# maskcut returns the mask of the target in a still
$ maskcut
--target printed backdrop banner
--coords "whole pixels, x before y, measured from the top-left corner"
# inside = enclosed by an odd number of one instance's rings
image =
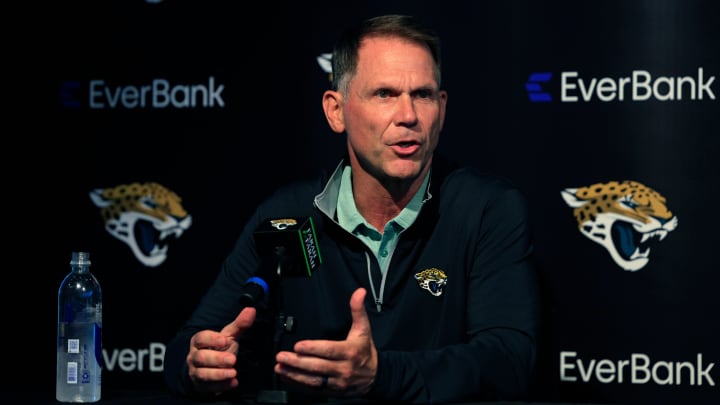
[[[104,288],[103,386],[128,388],[162,388],[164,346],[189,315],[214,278],[255,205],[281,184],[310,176],[336,164],[345,147],[345,138],[329,130],[320,107],[322,94],[329,84],[329,54],[339,31],[353,21],[383,13],[412,13],[436,27],[443,38],[443,87],[449,91],[448,113],[439,152],[510,179],[527,194],[531,207],[546,316],[535,400],[591,402],[710,403],[720,399],[720,342],[717,262],[720,155],[720,5],[712,1],[686,0],[575,2],[531,1],[438,3],[433,1],[291,4],[259,4],[245,9],[230,2],[122,1],[55,3],[46,10],[48,34],[28,52],[40,89],[30,95],[43,110],[26,126],[45,129],[47,140],[25,146],[26,160],[37,168],[16,203],[26,200],[35,240],[42,238],[42,254],[32,255],[33,276],[44,280],[34,293],[34,308],[44,308],[24,330],[32,330],[29,345],[39,351],[32,365],[32,384],[53,387],[57,288],[68,270],[72,250],[90,251],[93,271]],[[18,350],[16,364],[27,364],[27,354]]]

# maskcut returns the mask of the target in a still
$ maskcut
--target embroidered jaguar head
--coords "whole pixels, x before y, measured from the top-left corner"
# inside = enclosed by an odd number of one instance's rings
[[[112,188],[99,188],[90,192],[90,198],[99,209],[104,222],[106,231],[129,246],[137,259],[146,266],[154,267],[163,263],[167,259],[168,244],[182,235],[191,226],[191,217],[182,206],[180,197],[172,191],[157,183],[136,183],[119,185]]]
[[[297,220],[292,218],[283,218],[281,219],[274,219],[270,220],[271,226],[279,230],[283,230],[288,228],[289,227],[297,225]]]
[[[434,296],[440,296],[442,293],[444,288],[447,283],[447,277],[444,271],[434,268],[426,269],[414,275],[414,277],[417,281],[419,286],[428,291]]]
[[[580,232],[588,238],[606,249],[618,266],[627,271],[637,271],[649,263],[651,245],[661,241],[678,226],[678,219],[667,207],[665,197],[653,189],[635,181],[611,181],[577,188],[566,188],[560,193],[568,206],[572,207]]]

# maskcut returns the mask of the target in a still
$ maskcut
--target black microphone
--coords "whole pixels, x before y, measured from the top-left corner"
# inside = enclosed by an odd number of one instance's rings
[[[245,306],[253,306],[262,301],[269,293],[271,286],[282,277],[310,277],[322,262],[312,217],[267,219],[263,220],[254,234],[255,243],[260,257],[260,265],[257,273],[246,281],[240,300]]]

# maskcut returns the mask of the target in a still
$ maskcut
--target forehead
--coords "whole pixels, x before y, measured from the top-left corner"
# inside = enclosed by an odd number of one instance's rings
[[[379,69],[386,71],[411,71],[419,73],[427,73],[432,74],[434,66],[434,62],[430,50],[423,44],[417,43],[403,38],[392,36],[372,36],[364,38],[361,44],[358,53],[358,75],[362,72],[372,72]]]
[[[390,63],[396,60],[403,60],[405,64],[407,59],[413,59],[418,61],[419,63],[432,65],[434,62],[429,49],[423,44],[411,41],[407,39],[398,37],[375,36],[366,38],[361,42],[358,52],[359,59],[358,64],[381,63]]]

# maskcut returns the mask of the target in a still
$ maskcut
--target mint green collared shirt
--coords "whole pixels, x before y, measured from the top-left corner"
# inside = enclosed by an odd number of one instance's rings
[[[354,201],[351,178],[351,168],[348,164],[343,170],[337,204],[337,216],[338,222],[344,229],[353,234],[366,244],[378,260],[381,271],[385,274],[401,233],[415,221],[422,205],[429,180],[429,172],[423,183],[406,207],[394,218],[387,223],[382,234],[365,220],[358,211]]]

